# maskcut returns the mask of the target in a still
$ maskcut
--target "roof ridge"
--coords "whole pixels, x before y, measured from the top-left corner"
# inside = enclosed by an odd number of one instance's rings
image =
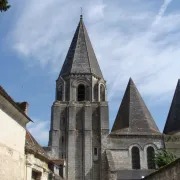
[[[91,65],[89,55],[87,46],[87,41],[86,43],[87,40],[85,35],[84,24],[82,19],[81,18],[82,27],[84,34],[85,43],[86,45],[85,45],[87,53],[88,61],[90,69],[90,73],[92,73]]]

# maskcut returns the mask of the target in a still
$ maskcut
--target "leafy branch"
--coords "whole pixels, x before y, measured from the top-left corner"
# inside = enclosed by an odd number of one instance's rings
[[[12,6],[9,5],[7,0],[0,0],[0,11],[3,12],[1,11],[6,11]]]
[[[176,160],[177,158],[175,154],[174,156],[174,154],[170,152],[165,149],[164,150],[160,150],[156,153],[155,154],[154,161],[156,165],[160,168],[167,165],[168,164]]]

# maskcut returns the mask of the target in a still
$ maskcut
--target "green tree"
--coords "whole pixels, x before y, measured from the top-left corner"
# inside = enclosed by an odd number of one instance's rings
[[[154,161],[157,166],[159,167],[157,168],[160,168],[172,162],[177,159],[176,155],[175,155],[172,153],[164,149],[165,150],[160,150],[156,153],[155,154]]]
[[[0,11],[3,12],[1,11],[6,11],[12,6],[9,5],[7,0],[0,0]]]

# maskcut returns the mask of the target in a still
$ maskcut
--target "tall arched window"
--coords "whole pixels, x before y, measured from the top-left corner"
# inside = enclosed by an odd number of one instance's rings
[[[77,98],[78,101],[84,101],[85,99],[85,86],[82,84],[81,83],[78,87]]]
[[[98,101],[98,88],[97,84],[95,85],[94,86],[94,101]]]
[[[58,101],[62,101],[63,97],[62,99],[63,95],[63,86],[61,85],[59,85],[57,89],[57,99]]]
[[[105,88],[101,83],[100,88],[100,101],[105,101]]]
[[[147,150],[147,161],[148,169],[155,169],[154,156],[154,154],[155,152],[153,147],[148,147]]]
[[[139,148],[137,147],[133,147],[132,150],[131,154],[132,152],[132,169],[140,169],[140,155]]]

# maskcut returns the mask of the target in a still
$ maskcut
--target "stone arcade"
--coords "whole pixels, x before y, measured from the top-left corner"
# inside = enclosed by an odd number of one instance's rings
[[[147,175],[155,169],[155,165],[152,160],[153,153],[159,149],[165,148],[166,140],[165,135],[160,132],[134,83],[132,79],[130,79],[112,129],[109,134],[109,116],[108,103],[106,97],[106,82],[102,74],[81,15],[80,20],[65,60],[56,83],[56,98],[52,106],[51,125],[49,135],[49,144],[46,149],[53,158],[63,158],[65,162],[62,172],[64,178],[70,180],[92,180],[139,179],[143,176]],[[165,128],[167,134],[180,129],[180,123],[177,123],[176,130],[172,127],[174,122],[173,120],[174,116],[173,105],[171,109],[172,113],[167,117],[169,118]],[[177,144],[180,142],[176,138]],[[174,148],[169,146],[170,150]],[[177,147],[179,152],[180,146]]]

